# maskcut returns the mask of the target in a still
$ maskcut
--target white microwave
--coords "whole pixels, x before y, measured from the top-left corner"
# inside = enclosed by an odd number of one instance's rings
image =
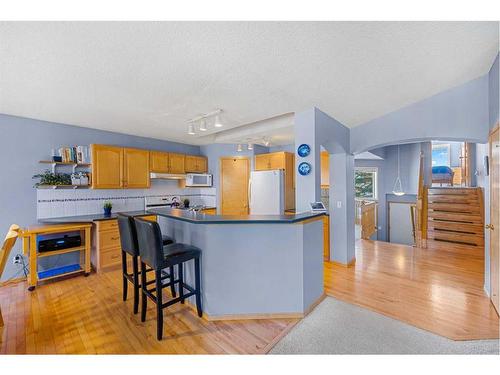
[[[189,187],[211,187],[212,185],[212,175],[210,174],[195,174],[189,173],[187,174],[186,175],[186,186]]]

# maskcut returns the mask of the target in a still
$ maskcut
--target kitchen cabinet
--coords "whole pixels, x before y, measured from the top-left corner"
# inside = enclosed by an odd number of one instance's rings
[[[155,151],[150,151],[150,172],[161,173],[168,173],[169,169],[169,155],[167,152]]]
[[[142,188],[148,188],[150,185],[149,168],[149,152],[146,150],[127,148],[105,145],[91,144],[92,162],[92,187],[98,189]]]
[[[119,147],[104,145],[100,145],[92,144],[91,146],[92,162],[91,172],[92,170],[92,187],[99,189],[117,189],[122,188],[123,176],[123,148]]]
[[[255,156],[255,171],[282,169],[284,171],[285,187],[285,210],[291,210],[295,209],[295,172],[294,168],[295,160],[293,153],[285,152],[273,152],[275,153],[259,154]]]
[[[188,173],[206,173],[208,169],[207,162],[207,158],[202,156],[189,155],[185,155],[185,172]]]
[[[128,148],[124,148],[123,167],[123,188],[150,188],[149,162],[149,151],[145,150]]]
[[[323,232],[324,250],[323,248],[324,261],[330,261],[330,236],[329,231],[330,233],[329,222],[329,216],[325,215],[324,217],[323,215]]]
[[[185,155],[183,154],[173,153],[169,153],[168,156],[168,173],[177,174],[184,174],[185,172]]]
[[[109,220],[99,220],[94,223],[93,234],[91,261],[93,267],[97,272],[101,272],[105,269],[121,265],[121,247],[120,236],[118,227],[118,223],[116,219],[111,219]],[[142,216],[141,219],[155,221],[157,220],[156,215]]]
[[[321,187],[328,188],[329,186],[329,155],[327,151],[321,151],[320,157],[321,177]]]

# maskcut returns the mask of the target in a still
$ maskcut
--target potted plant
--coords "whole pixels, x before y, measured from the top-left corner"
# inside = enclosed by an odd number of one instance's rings
[[[107,216],[111,216],[112,207],[112,203],[110,201],[106,201],[103,206],[104,210],[104,215]]]
[[[43,173],[34,175],[32,178],[41,180],[39,182],[35,183],[34,187],[53,186],[68,185],[72,184],[71,178],[71,174],[63,173],[54,173],[49,170],[45,170]]]
[[[185,208],[189,208],[190,202],[190,200],[186,198],[183,200],[183,203]]]

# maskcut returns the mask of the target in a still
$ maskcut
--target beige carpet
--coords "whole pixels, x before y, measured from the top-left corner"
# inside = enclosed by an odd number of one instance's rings
[[[300,322],[271,350],[270,354],[494,354],[499,355],[499,340],[455,341],[436,335],[360,307],[327,297],[316,309]]]

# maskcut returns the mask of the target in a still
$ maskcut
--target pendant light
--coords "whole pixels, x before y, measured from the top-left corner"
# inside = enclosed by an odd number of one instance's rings
[[[193,124],[189,124],[188,127],[188,134],[191,135],[195,135],[194,127]]]
[[[402,184],[400,176],[400,147],[398,144],[398,157],[397,166],[398,174],[394,184],[393,191],[392,191],[394,195],[398,196],[402,196],[405,195],[405,192],[403,191]]]

